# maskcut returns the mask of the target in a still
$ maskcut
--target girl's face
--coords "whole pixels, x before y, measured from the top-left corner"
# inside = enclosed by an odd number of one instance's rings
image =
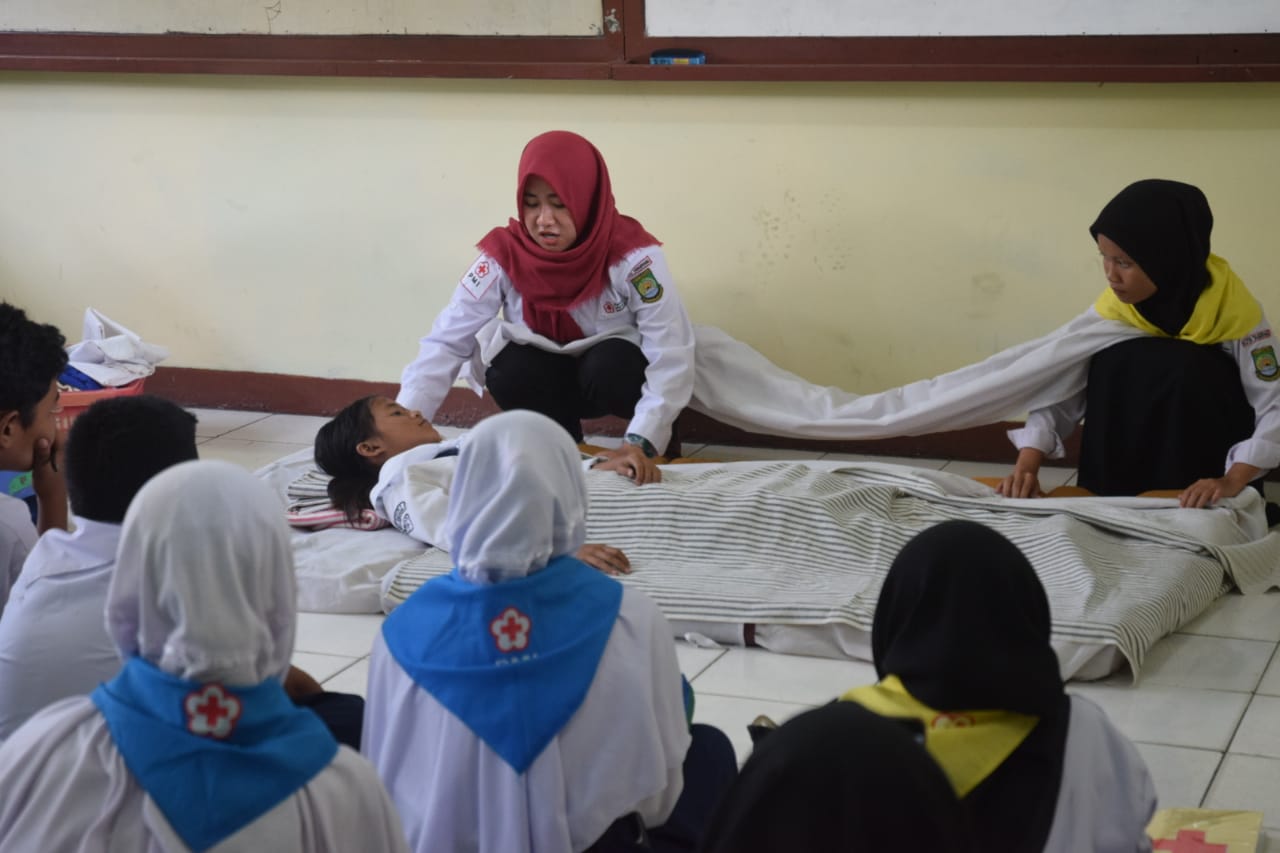
[[[442,441],[441,435],[419,412],[409,410],[387,397],[376,397],[369,404],[374,423],[375,434],[359,444],[356,449],[361,455],[380,463],[390,457],[418,446]]]
[[[1120,301],[1125,304],[1134,305],[1142,302],[1154,295],[1157,291],[1157,287],[1147,274],[1115,243],[1100,232],[1097,236],[1097,243],[1102,259],[1104,271],[1112,290]]]
[[[530,236],[542,249],[553,252],[563,252],[572,247],[577,239],[578,233],[571,214],[551,185],[541,177],[534,175],[527,178],[522,197],[522,223]]]

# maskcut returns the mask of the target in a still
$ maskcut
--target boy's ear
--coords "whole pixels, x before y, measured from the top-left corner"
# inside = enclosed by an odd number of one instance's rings
[[[356,446],[356,452],[363,457],[368,458],[376,458],[383,454],[383,445],[375,438],[371,438],[360,442]]]
[[[15,439],[17,429],[20,425],[18,410],[10,410],[6,411],[0,411],[0,447],[7,447]]]

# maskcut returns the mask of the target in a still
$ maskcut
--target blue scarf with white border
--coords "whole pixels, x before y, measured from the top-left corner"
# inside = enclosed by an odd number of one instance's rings
[[[245,688],[182,680],[137,657],[129,659],[115,678],[97,687],[91,694],[130,773],[148,793],[182,841],[196,853],[212,847],[272,809],[310,781],[333,760],[339,746],[314,712],[293,706],[278,678]]]
[[[623,591],[621,584],[570,556],[560,556],[528,577],[481,586],[464,580],[456,570],[425,583],[386,619],[382,631],[389,652],[408,676],[458,718],[517,773],[524,773],[583,703],[618,615]]]

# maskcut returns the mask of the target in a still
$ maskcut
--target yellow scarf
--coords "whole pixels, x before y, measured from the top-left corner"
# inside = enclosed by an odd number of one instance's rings
[[[853,701],[882,716],[919,719],[925,727],[925,747],[947,776],[959,798],[963,798],[1000,766],[1017,748],[1038,723],[1039,717],[1006,711],[982,711],[942,712],[928,707],[910,695],[897,676],[890,675],[877,684],[851,689],[841,696],[841,701]]]
[[[1213,344],[1245,337],[1262,319],[1260,306],[1239,277],[1231,269],[1227,261],[1211,253],[1206,265],[1210,275],[1210,284],[1199,297],[1190,318],[1176,337],[1181,340],[1188,340],[1200,344]],[[1154,336],[1169,337],[1165,332],[1147,321],[1134,306],[1122,303],[1108,287],[1095,303],[1095,310],[1104,318],[1123,322]]]

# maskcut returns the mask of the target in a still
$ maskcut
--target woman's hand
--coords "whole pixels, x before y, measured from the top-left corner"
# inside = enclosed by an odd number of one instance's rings
[[[581,561],[609,575],[628,574],[632,571],[627,556],[619,549],[601,543],[586,543],[576,552],[575,557]]]
[[[1211,506],[1219,500],[1236,496],[1261,473],[1262,469],[1240,462],[1234,464],[1224,477],[1200,479],[1183,490],[1179,496],[1179,505],[1184,508],[1201,508]]]
[[[997,492],[1002,496],[1016,498],[1030,498],[1043,497],[1044,493],[1038,479],[1038,472],[1044,456],[1043,452],[1035,448],[1028,447],[1020,450],[1013,473],[1003,479],[996,487]]]
[[[642,449],[634,445],[625,444],[616,449],[606,451],[601,455],[605,457],[604,461],[595,466],[595,470],[611,470],[631,479],[638,485],[661,482],[661,471],[653,460],[645,456]]]

